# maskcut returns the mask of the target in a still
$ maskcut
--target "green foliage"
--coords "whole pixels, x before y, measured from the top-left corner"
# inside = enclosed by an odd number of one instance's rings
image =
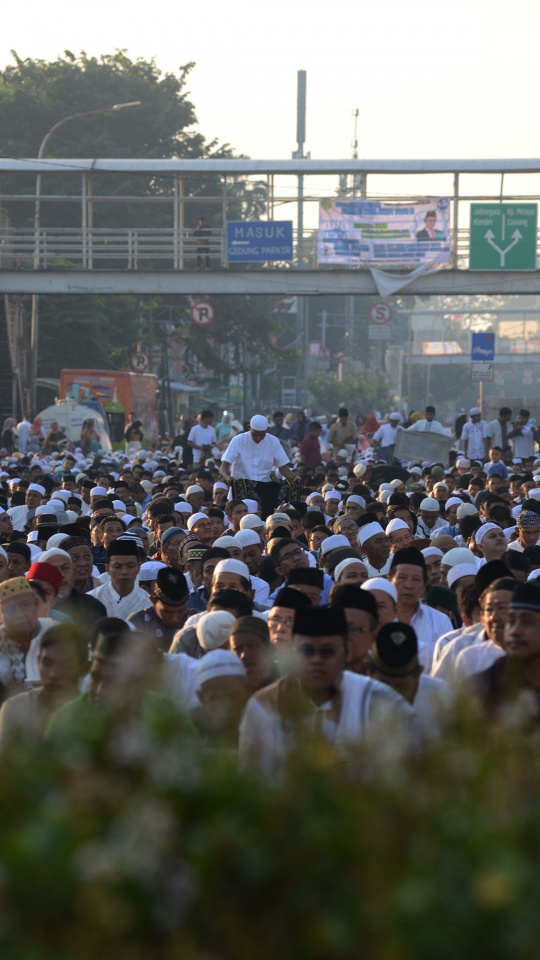
[[[96,758],[73,746],[63,760],[21,753],[4,761],[0,781],[1,955],[12,960],[198,960],[208,956],[239,960],[434,960],[509,960],[537,960],[539,939],[540,763],[537,740],[513,728],[499,729],[470,717],[421,754],[399,760],[393,752],[363,750],[346,769],[321,748],[295,756],[283,781],[270,784],[238,771],[230,758],[217,754],[200,758],[189,744],[177,743],[150,750],[147,742],[119,738]]]
[[[365,414],[375,409],[385,409],[390,403],[390,394],[387,379],[383,373],[376,374],[364,369],[359,371],[355,370],[353,364],[349,363],[344,367],[342,379],[338,380],[336,375],[322,374],[308,378],[308,386],[317,408],[323,411],[336,412],[340,405],[348,405],[352,415],[359,413]]]

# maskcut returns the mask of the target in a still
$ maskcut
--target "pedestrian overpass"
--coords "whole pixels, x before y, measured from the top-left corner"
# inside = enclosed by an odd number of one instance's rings
[[[405,293],[418,296],[447,295],[540,294],[540,270],[469,270],[469,211],[472,202],[537,202],[540,198],[540,160],[388,160],[254,160],[0,159],[0,295],[90,294],[185,295],[377,295],[379,289],[369,266],[333,267],[317,263],[318,208],[321,199],[333,197],[376,199],[399,202],[444,197],[449,200],[452,241],[451,264],[407,281],[407,269],[399,268]],[[227,254],[226,222],[233,220],[285,220],[294,220],[292,259],[288,262],[230,263]],[[209,249],[210,269],[197,269],[198,241],[191,226],[194,216],[206,215],[212,228],[205,241]]]

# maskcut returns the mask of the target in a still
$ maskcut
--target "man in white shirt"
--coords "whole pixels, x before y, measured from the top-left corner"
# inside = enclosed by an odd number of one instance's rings
[[[29,434],[30,436],[31,424],[25,414],[23,420],[18,424],[17,429],[18,445],[19,451],[24,457],[27,452]]]
[[[487,460],[489,455],[489,431],[488,424],[481,417],[481,410],[477,407],[471,407],[469,413],[471,418],[464,424],[461,439],[463,446],[465,457],[470,460],[474,459],[478,459],[483,462]]]
[[[196,465],[202,460],[204,462],[210,454],[211,448],[217,441],[216,432],[212,425],[213,415],[212,411],[207,410],[201,412],[198,418],[199,423],[192,427],[188,436],[188,446],[193,449],[193,464]]]
[[[372,437],[376,444],[380,444],[379,455],[386,463],[391,464],[393,460],[394,448],[399,428],[400,430],[401,415],[395,411],[389,414],[389,423],[383,423]]]
[[[375,520],[360,527],[358,535],[361,556],[367,567],[369,578],[387,576],[390,570],[391,563],[390,552],[390,542],[379,522]]]
[[[416,632],[421,653],[421,661],[426,671],[430,672],[436,641],[444,634],[452,630],[452,623],[446,615],[420,602],[420,598],[424,592],[427,579],[425,560],[420,550],[414,547],[409,547],[397,552],[394,556],[390,571],[389,578],[395,587],[398,595],[397,616],[400,623],[408,623]]]
[[[500,447],[504,458],[511,455],[511,446],[509,440],[510,423],[512,416],[512,409],[508,407],[501,407],[498,418],[493,420],[488,423],[488,431],[491,447]]]
[[[436,412],[434,406],[427,406],[425,409],[425,418],[417,421],[407,428],[409,432],[428,432],[436,434],[441,434],[448,435],[442,424],[434,419]]]
[[[110,544],[107,551],[107,562],[105,566],[106,571],[110,576],[109,582],[89,592],[88,595],[100,601],[105,606],[108,617],[126,619],[129,615],[148,608],[149,604],[148,593],[136,585],[136,581],[140,567],[139,557],[137,544],[131,540],[124,540],[120,538]]]
[[[274,467],[278,467],[285,480],[294,481],[295,476],[288,464],[288,459],[279,440],[268,433],[268,420],[265,416],[257,415],[250,420],[250,431],[234,436],[221,459],[221,474],[227,480],[249,480],[255,482],[255,491],[261,501],[263,520],[272,513],[276,505],[280,487],[271,480],[271,472]]]

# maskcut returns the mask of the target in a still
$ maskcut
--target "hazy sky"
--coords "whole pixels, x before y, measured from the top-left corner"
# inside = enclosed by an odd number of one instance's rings
[[[125,47],[132,56],[156,57],[159,66],[170,71],[189,60],[196,62],[189,84],[203,134],[230,142],[236,149],[256,158],[288,158],[295,146],[296,70],[308,70],[307,148],[317,159],[350,156],[352,132],[351,109],[359,107],[359,154],[366,157],[534,157],[540,155],[540,134],[536,103],[537,81],[536,42],[540,28],[539,0],[443,0],[437,4],[423,0],[387,0],[377,3],[355,0],[278,0],[240,4],[215,0],[129,0],[47,0],[26,0],[17,4],[3,4],[0,43],[0,63],[8,62],[12,47],[21,57],[53,58],[65,49],[98,54]]]

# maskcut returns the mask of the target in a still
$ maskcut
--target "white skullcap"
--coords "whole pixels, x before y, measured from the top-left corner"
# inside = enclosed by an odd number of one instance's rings
[[[391,486],[393,490],[395,490],[400,486],[404,484],[404,481],[398,478],[396,478],[390,482],[390,486]]]
[[[38,506],[35,510],[35,518],[42,515],[46,515],[55,513],[54,509],[49,507],[49,504]]]
[[[226,549],[229,547],[234,546],[238,547],[238,544],[233,535],[225,535],[220,537],[214,541],[213,546],[222,548]]]
[[[343,535],[336,534],[329,537],[322,541],[320,550],[322,555],[325,556],[328,552],[341,547],[349,548],[350,544],[349,540]]]
[[[37,529],[35,530],[30,532],[27,536],[27,543],[29,544],[34,541],[37,541],[39,538],[39,533]]]
[[[1,547],[0,548],[0,556],[4,558],[6,562],[9,562],[9,559],[7,554],[5,550]]]
[[[120,518],[124,523],[127,528],[132,521],[140,519],[137,517],[135,517],[131,515],[125,514],[120,517]]]
[[[283,522],[287,523],[291,526],[291,518],[287,514],[281,513],[274,513],[267,518],[267,524],[273,525],[275,520],[280,524]]]
[[[258,515],[251,514],[243,516],[240,522],[240,530],[247,530],[259,528],[266,526],[264,522]],[[214,547],[216,544],[214,542]]]
[[[38,492],[39,493],[43,496],[45,495],[45,488],[39,484],[35,483],[30,483],[28,489],[30,491]]]
[[[191,531],[194,526],[202,519],[209,519],[206,514],[201,512],[197,512],[188,518],[187,523],[187,528]]]
[[[450,589],[460,578],[467,576],[476,576],[477,571],[477,567],[470,563],[460,563],[452,567],[447,574],[447,582]]]
[[[192,506],[185,501],[181,500],[174,504],[174,511],[177,512],[189,514],[192,514],[193,510]]]
[[[145,479],[140,481],[140,484],[148,495],[152,493],[153,485],[150,480]]]
[[[536,488],[532,488],[528,493],[528,497],[529,499],[540,500],[540,489]]]
[[[59,547],[62,541],[69,538],[69,535],[64,533],[55,534],[47,540],[47,546],[48,550]]]
[[[244,529],[236,533],[233,539],[235,540],[242,549],[250,545],[257,545],[261,546],[261,541],[259,536],[254,530]]]
[[[467,468],[470,466],[470,462],[468,458],[461,457],[456,460],[456,466],[458,467]]]
[[[54,548],[45,550],[40,558],[42,562],[49,562],[50,558],[58,556],[69,559],[71,563],[71,558],[69,554],[65,551],[58,548]]]
[[[457,510],[457,519],[461,519],[466,516],[478,515],[478,509],[471,503],[461,503]]]
[[[335,499],[340,500],[342,496],[340,492],[332,489],[328,491],[324,494],[324,500],[327,501]]]
[[[12,478],[9,482],[9,486],[12,487],[18,483],[22,482],[21,481],[21,478]]]
[[[113,507],[115,511],[123,510],[125,509],[125,505],[123,501],[119,500],[113,500],[112,503],[112,507]]]
[[[365,508],[366,502],[363,497],[353,494],[347,498],[346,505],[349,503],[353,503]]]
[[[480,544],[488,531],[495,529],[501,530],[500,529],[497,524],[491,522],[487,522],[478,528],[475,532],[475,543]]]
[[[424,498],[420,504],[420,510],[435,512],[439,513],[440,509],[438,501],[433,498]]]
[[[224,645],[228,640],[231,627],[235,621],[235,617],[229,611],[216,611],[205,613],[196,624],[196,630],[197,638],[204,650],[214,650]]]
[[[379,501],[384,504],[386,504],[392,494],[393,490],[382,490],[379,494]]]
[[[64,490],[57,490],[54,495],[55,499],[61,499],[65,504],[67,501],[72,495],[70,491]]]
[[[394,585],[386,579],[381,577],[376,577],[366,580],[360,587],[361,589],[369,591],[374,590],[379,590],[385,592],[393,599],[394,603],[397,603],[397,591]]]
[[[49,512],[53,511],[55,513],[64,512],[65,508],[65,503],[61,500],[53,498],[45,505],[49,508]]]
[[[414,466],[410,468],[408,468],[410,474],[417,476],[421,476],[422,474],[422,469],[418,466]]]
[[[375,521],[360,527],[357,539],[361,545],[374,536],[385,532],[379,523]]]
[[[445,510],[452,506],[456,505],[461,506],[459,505],[463,505],[463,501],[458,497],[449,497],[445,504]]]
[[[229,650],[214,649],[201,658],[197,662],[197,671],[199,688],[207,681],[224,676],[240,676],[247,680],[247,675],[243,662],[233,653]]]
[[[258,513],[259,504],[257,500],[251,499],[243,499],[244,504],[246,505],[249,513]]]
[[[422,549],[421,552],[424,558],[436,556],[436,557],[441,558],[444,556],[443,551],[436,547],[430,545],[430,547]]]
[[[306,497],[306,504],[310,504],[314,498],[323,496],[323,494],[317,491],[314,491]]]
[[[147,561],[141,565],[139,575],[139,581],[144,582],[149,582],[156,579],[159,570],[168,566],[160,561]]]
[[[90,497],[107,497],[107,489],[102,486],[96,486],[90,489]]]
[[[438,481],[440,482],[435,483],[433,489],[439,488],[443,488],[448,491],[448,487],[447,484],[442,481]]]
[[[513,464],[520,464],[522,463],[522,459],[520,458],[516,458],[512,459],[512,461]]]
[[[341,561],[336,567],[334,571],[334,579],[337,584],[341,575],[346,568],[352,564],[358,564],[364,567],[367,572],[367,568],[365,564],[362,560],[354,558],[348,558]]]
[[[36,561],[41,558],[42,554],[42,550],[34,543],[30,543],[26,542],[31,552],[31,559],[32,563]]]
[[[333,484],[329,483],[327,483],[322,486],[321,493],[324,496],[325,493],[329,491],[334,489]]]
[[[481,412],[479,408],[475,406],[476,407],[471,407],[469,412],[470,416],[473,416],[478,414]]]
[[[204,492],[203,488],[199,485],[196,484],[189,486],[186,492],[186,496],[189,496],[190,494],[199,493],[204,493]]]
[[[401,415],[399,412],[393,411],[389,413],[388,418],[389,420],[398,419],[401,423]]]
[[[251,418],[250,423],[250,428],[256,431],[266,431],[269,425],[266,417],[261,415],[256,415]]]
[[[339,450],[337,455],[340,457],[345,458],[349,455],[348,452],[345,448],[343,448]]]
[[[379,485],[379,492],[387,491],[391,492],[395,492],[393,486],[389,483],[384,482]]]
[[[410,530],[409,526],[404,520],[395,518],[391,520],[386,527],[385,531],[387,535],[398,530],[405,529]]]
[[[214,576],[216,576],[222,572],[230,572],[238,575],[250,582],[250,574],[247,565],[238,559],[229,558],[227,559],[220,560],[214,569]],[[239,545],[233,540],[235,546]]]
[[[452,567],[458,564],[477,564],[476,558],[472,552],[466,548],[455,547],[450,550],[444,555],[442,563],[446,566]]]
[[[228,489],[228,485],[222,481],[216,481],[213,486],[213,490],[226,490]]]
[[[353,471],[353,472],[357,478],[361,478],[366,472],[367,468],[364,464],[359,463],[354,466]]]

